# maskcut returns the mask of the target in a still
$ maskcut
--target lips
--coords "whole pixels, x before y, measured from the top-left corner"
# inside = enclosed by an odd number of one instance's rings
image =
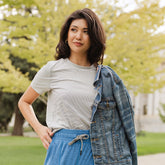
[[[73,43],[77,46],[82,46],[83,44],[79,42],[75,42]]]

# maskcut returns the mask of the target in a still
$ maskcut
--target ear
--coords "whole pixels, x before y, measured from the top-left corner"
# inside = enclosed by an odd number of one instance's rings
[[[68,39],[66,39],[65,42],[65,44],[68,44]]]

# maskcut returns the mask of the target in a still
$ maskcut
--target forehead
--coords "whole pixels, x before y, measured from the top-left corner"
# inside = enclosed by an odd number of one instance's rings
[[[72,21],[70,27],[74,26],[80,28],[88,28],[87,21],[84,19],[76,19]]]

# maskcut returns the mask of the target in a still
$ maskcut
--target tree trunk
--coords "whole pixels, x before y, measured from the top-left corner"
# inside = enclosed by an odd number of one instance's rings
[[[18,108],[18,107],[16,104],[15,111],[15,121],[13,130],[12,135],[15,136],[23,136],[23,129],[24,119]]]

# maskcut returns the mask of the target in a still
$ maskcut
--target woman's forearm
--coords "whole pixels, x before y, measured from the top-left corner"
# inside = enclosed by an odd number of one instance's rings
[[[18,104],[20,110],[22,114],[26,120],[32,127],[35,131],[37,133],[39,128],[41,125],[36,116],[33,109],[32,105],[29,104],[20,99],[19,103]]]
[[[40,138],[44,146],[47,150],[51,141],[52,141],[51,136],[53,136],[53,134],[51,130],[47,127],[42,125],[38,120],[35,114],[33,109],[32,104],[37,98],[40,95],[30,86],[25,92],[23,95],[20,99],[18,103],[19,108],[22,114],[27,121],[32,127],[38,135]]]

